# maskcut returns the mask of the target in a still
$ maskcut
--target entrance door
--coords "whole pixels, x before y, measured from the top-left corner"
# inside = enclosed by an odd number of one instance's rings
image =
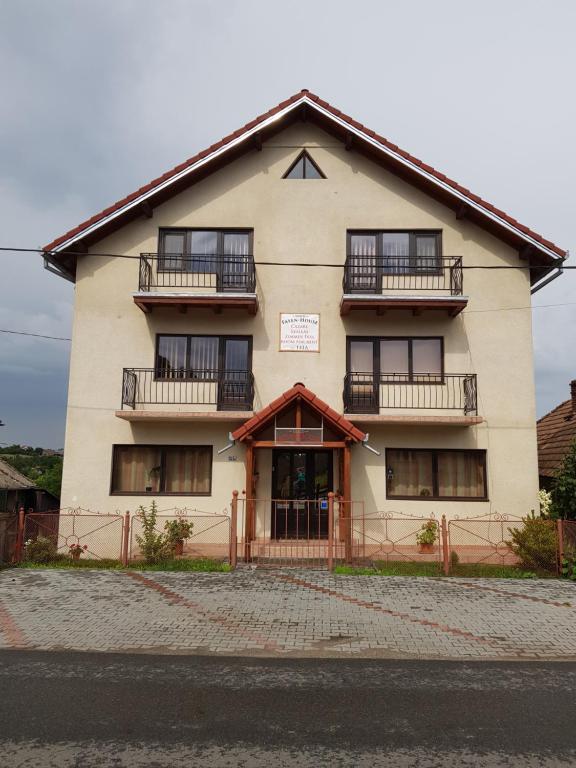
[[[333,473],[331,450],[309,450],[287,449],[273,451],[272,486],[273,497],[271,515],[271,528],[272,538],[307,539],[328,538],[328,507],[327,502],[328,492],[332,489]]]

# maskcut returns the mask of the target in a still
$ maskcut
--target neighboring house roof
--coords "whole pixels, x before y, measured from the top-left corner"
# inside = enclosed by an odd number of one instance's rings
[[[572,380],[571,385],[571,398],[565,401],[540,419],[537,423],[539,472],[540,477],[554,477],[569,450],[576,439],[576,380]]]
[[[144,215],[151,215],[152,208],[223,165],[250,150],[259,149],[263,140],[276,133],[289,121],[299,117],[315,121],[346,142],[347,149],[353,147],[367,154],[410,182],[417,184],[455,210],[458,216],[466,218],[488,229],[518,249],[524,249],[525,258],[536,257],[538,265],[544,265],[544,273],[568,255],[566,251],[440,172],[397,146],[307,90],[303,89],[267,112],[257,117],[239,129],[50,242],[44,248],[48,260],[73,276],[75,269],[75,259],[79,252],[129,221]],[[535,268],[532,275],[533,280],[541,278],[543,271]],[[70,251],[70,257],[66,260],[65,251]]]
[[[301,383],[297,383],[257,413],[232,433],[232,439],[241,442],[252,435],[277,414],[283,411],[298,398],[309,405],[312,409],[321,414],[325,422],[355,442],[364,441],[366,437],[365,433],[352,424],[349,420],[332,409],[329,405],[319,398]]]
[[[28,478],[19,472],[4,460],[0,459],[0,490],[25,490],[34,488],[35,484]]]

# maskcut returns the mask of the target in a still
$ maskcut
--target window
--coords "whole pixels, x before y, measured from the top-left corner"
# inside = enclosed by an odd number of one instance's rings
[[[239,284],[241,275],[247,274],[251,260],[252,231],[246,230],[234,230],[166,229],[159,232],[159,270],[201,273],[223,273],[224,289],[228,281],[232,286]]]
[[[212,446],[166,446],[114,445],[113,450],[112,481],[111,494],[154,495],[168,494],[187,495],[211,495]]]
[[[220,378],[241,383],[248,381],[248,375],[251,370],[251,351],[252,341],[251,337],[231,336],[157,335],[157,343],[155,369],[156,379],[172,379],[177,378],[210,381]]]
[[[326,178],[324,174],[306,151],[304,150],[297,158],[284,175],[283,179],[321,179]]]
[[[375,378],[381,382],[434,383],[443,383],[443,339],[439,337],[417,337],[354,338],[348,337],[348,374],[369,374],[371,379]]]
[[[368,231],[358,232],[350,231],[348,235],[348,248],[347,261],[349,290],[379,290],[382,284],[382,277],[388,275],[433,275],[441,272],[441,233],[428,231]]]
[[[471,500],[487,500],[486,463],[486,452],[481,450],[386,449],[387,497],[391,499],[450,500],[464,499]]]

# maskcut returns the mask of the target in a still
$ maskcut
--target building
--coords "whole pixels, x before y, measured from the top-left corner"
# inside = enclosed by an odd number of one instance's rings
[[[559,405],[537,421],[538,457],[540,484],[541,488],[550,489],[557,472],[560,468],[566,455],[576,439],[576,380],[571,380],[570,385],[570,398]]]
[[[47,491],[41,489],[30,479],[14,468],[6,461],[0,458],[0,513],[13,514],[22,508],[36,512],[57,511],[60,505],[59,499]]]
[[[243,525],[246,539],[325,535],[326,497],[330,490],[368,510],[414,515],[477,516],[496,512],[524,514],[537,507],[538,476],[531,320],[530,311],[506,311],[529,304],[531,292],[558,274],[566,251],[305,90],[45,246],[46,266],[76,284],[62,499],[63,505],[101,511],[132,509],[155,498],[161,508],[192,507],[211,513],[228,508],[234,488],[248,497]]]
[[[16,543],[18,511],[21,507],[27,512],[59,511],[59,500],[48,492],[38,488],[33,481],[18,471],[4,460],[0,459],[0,563],[11,562]]]

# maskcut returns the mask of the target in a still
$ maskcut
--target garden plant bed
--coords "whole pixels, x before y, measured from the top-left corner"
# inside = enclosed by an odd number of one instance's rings
[[[381,561],[375,563],[373,567],[357,567],[345,565],[337,565],[334,569],[335,574],[343,575],[402,576],[435,577],[444,576],[441,563],[392,562],[388,563]],[[546,572],[538,573],[522,570],[518,567],[505,565],[471,564],[457,564],[450,568],[450,577],[523,579],[530,578],[554,578],[556,575]]]

